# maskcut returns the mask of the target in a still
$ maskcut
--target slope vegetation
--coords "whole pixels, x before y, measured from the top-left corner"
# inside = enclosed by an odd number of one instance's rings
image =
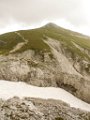
[[[15,47],[18,43],[23,42],[24,42],[23,38],[21,36],[20,38],[20,35],[23,36],[23,37],[28,40],[28,43],[24,45],[23,45],[21,49],[17,50],[17,52],[21,52],[25,51],[29,49],[33,49],[37,51],[50,51],[50,50],[49,46],[44,43],[43,40],[43,39],[47,39],[47,37],[48,37],[58,40],[63,43],[63,45],[68,49],[66,50],[71,51],[73,56],[75,55],[73,54],[78,54],[80,56],[85,58],[85,57],[90,59],[89,54],[88,56],[88,51],[90,51],[90,38],[81,34],[73,32],[69,30],[64,29],[55,25],[51,23],[48,24],[40,28],[35,29],[31,30],[24,30],[18,31],[18,33],[17,35],[16,33],[14,32],[9,33],[1,35],[0,36],[0,53],[7,53]],[[81,46],[79,47],[83,49],[81,51],[77,46]],[[76,47],[75,44],[77,45]]]

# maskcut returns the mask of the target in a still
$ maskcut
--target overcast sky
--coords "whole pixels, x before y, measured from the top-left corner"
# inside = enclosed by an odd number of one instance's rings
[[[10,31],[21,29],[27,29],[41,26],[42,25],[47,23],[48,22],[53,22],[65,28],[66,28],[83,33],[89,35],[90,35],[90,0],[0,0],[0,33],[4,33]]]

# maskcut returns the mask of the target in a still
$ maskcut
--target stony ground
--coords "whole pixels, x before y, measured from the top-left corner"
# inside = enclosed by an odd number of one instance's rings
[[[8,101],[0,100],[0,120],[90,120],[90,113],[83,111],[82,111],[78,109],[70,108],[69,105],[66,104],[60,101],[50,100],[46,100],[40,99],[28,98],[20,99],[17,97],[15,97],[11,99],[6,100]]]

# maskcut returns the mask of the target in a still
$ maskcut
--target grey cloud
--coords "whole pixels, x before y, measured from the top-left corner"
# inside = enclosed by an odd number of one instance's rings
[[[81,1],[83,0],[0,0],[0,27],[3,26],[7,25],[9,23],[10,19],[13,19],[19,22],[26,23],[24,24],[31,25],[35,23],[39,23],[44,20],[46,19],[48,20],[52,20],[64,18],[68,20],[71,24],[77,25],[81,24],[79,25],[86,23],[84,22],[88,22],[83,18],[83,13],[81,8],[80,10]]]

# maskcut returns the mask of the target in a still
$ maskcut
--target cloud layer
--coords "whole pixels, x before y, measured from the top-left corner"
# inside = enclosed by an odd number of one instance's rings
[[[12,25],[17,23],[20,28],[21,28],[20,26],[24,27],[27,26],[38,25],[42,23],[44,21],[58,21],[58,22],[60,25],[64,23],[60,23],[59,20],[61,21],[63,19],[66,25],[68,23],[75,27],[76,29],[81,30],[87,31],[88,34],[88,30],[90,26],[90,17],[89,10],[90,12],[89,3],[90,3],[89,0],[0,0],[0,31],[4,31],[2,30],[7,27],[8,30],[8,27],[6,26],[12,26]]]

